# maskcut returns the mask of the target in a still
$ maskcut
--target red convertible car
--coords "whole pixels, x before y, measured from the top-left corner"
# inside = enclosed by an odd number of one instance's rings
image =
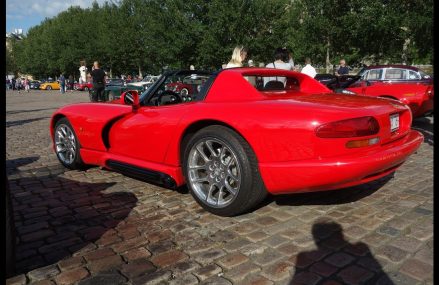
[[[394,83],[390,84],[377,82],[371,84],[367,81],[362,81],[360,87],[349,87],[344,89],[355,93],[355,94],[393,99],[397,100],[409,106],[415,118],[432,114],[434,109],[434,88],[432,84],[414,83]]]
[[[335,91],[333,92],[355,95],[361,95],[384,98],[395,99],[409,106],[414,118],[431,115],[434,110],[434,88],[433,84],[411,82],[392,83],[376,81],[374,83],[367,80],[362,80],[360,76],[353,76],[349,75],[341,76],[337,76],[329,74],[318,74],[315,79]]]
[[[88,91],[93,89],[93,85],[92,82],[85,82],[83,83],[75,83],[74,85],[74,89],[80,91]]]
[[[307,75],[291,71],[263,68],[234,68],[212,73],[191,70],[185,71],[167,72],[149,88],[140,95],[135,91],[127,91],[122,94],[119,103],[82,103],[65,106],[56,111],[51,118],[50,129],[54,150],[60,162],[67,168],[79,169],[87,165],[97,165],[171,188],[186,184],[195,200],[205,209],[215,214],[226,216],[236,215],[249,210],[261,202],[268,193],[277,194],[319,191],[343,188],[372,181],[394,172],[408,157],[418,149],[423,140],[422,134],[410,128],[412,116],[408,107],[402,103],[392,100],[332,93],[328,88]],[[193,84],[202,86],[193,94],[183,95],[165,88],[179,76],[190,74],[193,78]],[[271,79],[264,85],[266,78]]]

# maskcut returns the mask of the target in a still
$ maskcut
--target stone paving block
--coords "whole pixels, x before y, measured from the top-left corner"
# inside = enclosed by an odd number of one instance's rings
[[[125,278],[121,275],[117,273],[99,273],[99,274],[91,276],[89,278],[82,280],[76,284],[81,285],[97,285],[95,284],[104,285],[120,285],[127,284],[127,282]]]
[[[348,267],[339,272],[338,275],[346,284],[365,284],[369,279],[373,277],[374,274],[372,272],[360,267],[355,265],[352,265]]]
[[[252,262],[262,267],[277,261],[282,258],[283,258],[283,255],[274,249],[270,249],[268,248],[261,253],[252,255],[251,258]]]
[[[198,263],[192,260],[186,260],[177,263],[173,265],[169,268],[172,271],[173,275],[178,276],[187,273],[191,272],[201,267]]]
[[[63,271],[67,271],[66,270],[78,267],[82,267],[85,263],[85,261],[83,257],[81,256],[77,256],[75,257],[70,257],[66,259],[62,260],[58,263],[58,267]]]
[[[79,267],[68,271],[65,271],[60,274],[54,278],[57,284],[62,285],[72,284],[81,280],[89,276],[89,272],[84,268],[83,267]]]
[[[217,259],[227,254],[226,253],[226,252],[220,249],[216,248],[212,248],[207,250],[196,253],[192,255],[200,264],[205,265],[206,265],[213,262],[213,260]]]
[[[339,268],[345,267],[347,265],[356,259],[354,257],[346,253],[342,252],[337,252],[327,257],[324,261]]]
[[[277,281],[282,280],[286,278],[290,278],[294,273],[295,269],[293,265],[289,263],[284,261],[281,261],[262,268],[262,270],[261,275],[262,275],[268,279],[273,281]]]
[[[151,253],[144,247],[138,247],[140,248],[135,248],[128,251],[123,254],[124,259],[130,262],[130,261],[134,261],[138,259],[145,259],[151,256]]]
[[[411,277],[420,281],[427,279],[429,275],[433,272],[433,266],[425,263],[416,259],[407,259],[403,264],[400,269],[402,273],[403,273]]]
[[[153,263],[159,267],[165,267],[173,265],[179,262],[187,259],[188,257],[184,252],[177,250],[171,250],[152,257],[151,260]]]
[[[204,266],[194,271],[193,274],[198,277],[199,280],[203,281],[209,278],[210,277],[214,276],[222,272],[222,268],[215,264],[210,264],[205,266]]]
[[[239,252],[233,252],[235,253],[230,253],[223,257],[218,260],[217,261],[218,264],[223,267],[227,269],[230,269],[249,260],[249,258],[245,255]]]
[[[50,265],[48,266],[47,266],[32,270],[33,271],[28,272],[27,276],[28,276],[31,281],[37,281],[45,279],[49,279],[55,276],[60,272],[59,268],[55,265]]]
[[[156,268],[150,261],[146,260],[141,260],[137,260],[127,264],[123,264],[121,267],[121,273],[129,279],[133,279],[141,275],[152,273],[156,271]]]
[[[88,267],[92,273],[95,273],[105,271],[116,267],[124,263],[120,256],[116,255],[111,255],[113,256],[110,256],[95,260],[91,261],[88,265]]]
[[[318,263],[314,263],[310,268],[310,271],[315,273],[321,276],[328,277],[337,271],[338,269],[337,267],[332,265],[325,262],[316,262]]]
[[[402,261],[408,256],[408,252],[398,248],[391,245],[385,245],[380,248],[376,251],[376,255],[387,259],[393,262],[397,263]]]
[[[250,261],[241,264],[234,267],[226,272],[224,276],[235,283],[239,283],[243,281],[248,274],[255,273],[261,270],[261,268]]]
[[[200,283],[200,284],[205,285],[232,285],[232,282],[222,277],[216,276],[214,276]],[[219,276],[221,274],[220,272]]]
[[[199,283],[197,278],[193,275],[191,274],[187,274],[171,280],[170,280],[168,284],[171,285],[192,285],[197,284]]]
[[[295,275],[289,284],[292,285],[298,285],[303,284],[316,285],[322,278],[316,274],[311,272],[308,272],[304,271],[306,272],[301,272]]]

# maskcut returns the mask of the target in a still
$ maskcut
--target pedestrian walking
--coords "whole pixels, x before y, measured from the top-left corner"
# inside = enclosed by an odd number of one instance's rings
[[[61,74],[59,78],[60,87],[60,91],[62,95],[63,94],[65,93],[66,81],[66,80],[63,74]]]
[[[26,92],[29,93],[30,87],[30,82],[28,78],[26,77],[24,81],[24,87]]]

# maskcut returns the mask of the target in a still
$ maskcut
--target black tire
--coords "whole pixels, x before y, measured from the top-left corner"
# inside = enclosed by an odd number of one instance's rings
[[[212,125],[200,130],[190,138],[187,144],[183,146],[184,150],[182,164],[185,177],[189,190],[196,201],[206,210],[214,214],[222,216],[234,216],[250,210],[264,200],[267,195],[267,191],[261,178],[256,157],[253,151],[247,142],[238,134],[229,128],[219,125]],[[189,154],[194,147],[208,138],[220,141],[233,152],[240,165],[241,179],[239,188],[236,195],[231,202],[223,207],[214,207],[198,197],[189,180]]]
[[[88,87],[84,87],[84,91],[89,91],[89,88]]]
[[[46,88],[46,90],[52,90],[52,88],[49,84]]]
[[[55,125],[54,133],[55,133],[53,142],[55,146],[55,151],[57,156],[59,160],[66,168],[73,169],[83,169],[87,166],[83,163],[81,156],[80,155],[80,151],[81,147],[78,139],[76,133],[75,133],[73,128],[67,118],[64,117],[57,121]],[[56,144],[57,137],[57,133],[60,128],[68,128],[73,135],[74,137],[74,144],[73,142],[75,149],[75,154],[71,162],[67,161],[63,157],[64,155],[59,152],[57,147]]]

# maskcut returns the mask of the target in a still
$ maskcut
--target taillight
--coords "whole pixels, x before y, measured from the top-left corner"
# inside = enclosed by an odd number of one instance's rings
[[[379,131],[379,125],[377,120],[373,117],[368,116],[364,117],[357,118],[338,121],[325,124],[320,126],[315,130],[318,137],[323,138],[342,138],[359,137],[373,135],[377,134]]]

